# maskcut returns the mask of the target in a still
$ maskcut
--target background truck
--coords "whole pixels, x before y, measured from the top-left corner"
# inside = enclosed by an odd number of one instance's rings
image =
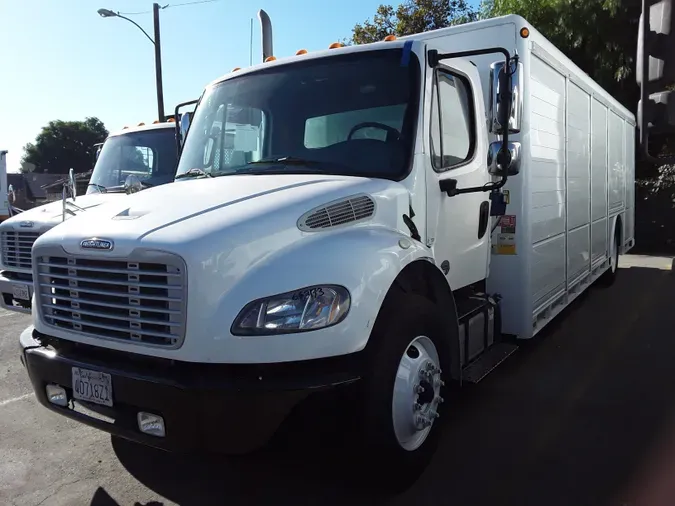
[[[343,47],[276,60],[233,72],[208,86],[197,107],[179,162],[177,183],[145,191],[87,212],[42,235],[33,246],[35,289],[34,326],[20,336],[23,358],[39,401],[53,411],[128,439],[169,450],[201,447],[235,453],[250,451],[265,443],[293,408],[312,393],[342,387],[353,389],[349,409],[363,436],[358,460],[378,463],[390,484],[416,475],[426,465],[437,446],[443,409],[460,410],[451,397],[450,385],[478,381],[517,348],[518,339],[531,339],[593,282],[611,284],[616,277],[618,255],[634,245],[634,117],[519,16],[507,16],[366,45]],[[73,409],[77,403],[116,420],[114,425]],[[212,128],[231,121],[247,128]]]
[[[177,145],[176,140],[177,132],[175,122],[157,123],[149,125],[140,125],[111,134],[103,144],[90,177],[86,195],[76,196],[74,178],[65,190],[63,200],[47,204],[21,213],[3,222],[0,226],[0,305],[6,309],[29,313],[33,294],[31,248],[34,242],[41,234],[80,212],[91,209],[106,202],[113,201],[132,191],[173,181],[177,163]]]
[[[9,191],[7,179],[6,159],[7,151],[5,150],[0,150],[0,223],[10,217],[10,212]]]

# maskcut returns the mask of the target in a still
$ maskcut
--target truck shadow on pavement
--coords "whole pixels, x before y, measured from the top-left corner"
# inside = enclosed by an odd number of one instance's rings
[[[283,438],[257,454],[236,458],[212,456],[203,457],[168,454],[113,438],[113,448],[120,462],[135,478],[161,496],[180,505],[337,504],[408,504],[512,505],[554,506],[615,504],[634,505],[660,492],[675,498],[675,491],[664,488],[675,482],[675,465],[669,465],[669,459],[675,460],[675,443],[675,343],[674,276],[665,269],[634,267],[622,269],[614,286],[608,289],[592,287],[536,338],[524,344],[510,359],[478,385],[463,388],[451,402],[443,417],[444,433],[440,447],[431,466],[409,490],[396,496],[381,495],[348,485],[357,455],[344,453],[345,440],[337,436],[342,421],[340,413],[327,418],[323,409],[323,426],[311,415],[302,417]],[[102,497],[91,501],[92,506],[108,506]]]

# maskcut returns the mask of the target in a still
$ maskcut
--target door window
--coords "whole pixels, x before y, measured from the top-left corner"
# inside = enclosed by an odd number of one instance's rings
[[[473,104],[473,99],[468,81],[464,78],[444,70],[436,70],[434,89],[432,96],[431,125],[431,153],[433,168],[438,171],[443,171],[462,164],[472,158],[475,146],[475,122]]]

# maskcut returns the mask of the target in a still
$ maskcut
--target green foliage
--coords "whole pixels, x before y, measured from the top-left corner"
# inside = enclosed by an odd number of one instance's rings
[[[634,76],[638,28],[638,22],[641,10],[641,2],[634,0],[493,0],[483,5],[483,15],[487,17],[515,14],[522,16],[600,85],[632,111],[637,110],[638,90]]]
[[[478,18],[478,12],[471,7],[466,0],[407,0],[396,7],[384,4],[379,6],[372,20],[369,19],[360,24],[356,24],[352,30],[352,37],[346,43],[361,44],[380,41],[388,35],[404,36],[472,21]]]
[[[22,160],[22,166],[29,167],[36,172],[55,174],[67,174],[71,167],[76,172],[83,172],[92,169],[94,161],[95,151],[94,144],[102,142],[106,139],[108,132],[103,124],[98,118],[89,117],[82,121],[52,121],[45,127],[40,132],[33,143],[28,143],[24,148],[24,154]]]

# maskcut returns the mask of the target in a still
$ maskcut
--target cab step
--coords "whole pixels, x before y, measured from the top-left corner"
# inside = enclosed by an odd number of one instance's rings
[[[517,345],[505,342],[498,342],[493,345],[478,358],[466,366],[462,372],[462,380],[471,383],[477,383],[480,381],[518,349]]]

